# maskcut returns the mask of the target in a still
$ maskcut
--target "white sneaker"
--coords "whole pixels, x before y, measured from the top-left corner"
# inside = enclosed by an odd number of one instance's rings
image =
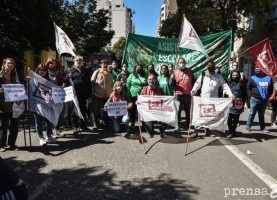
[[[45,142],[44,138],[40,138],[40,145],[42,146],[46,145],[46,140]]]
[[[277,128],[277,127],[276,123],[272,123],[271,126],[271,127],[276,128]]]
[[[59,137],[63,137],[64,135],[64,133],[63,135],[59,129],[53,129],[53,137],[55,138]]]
[[[56,139],[51,136],[47,136],[45,141],[48,143],[55,143],[58,141]]]

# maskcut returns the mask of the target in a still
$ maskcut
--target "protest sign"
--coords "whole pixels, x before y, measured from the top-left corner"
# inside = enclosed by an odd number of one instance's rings
[[[118,102],[108,102],[107,105],[108,112],[108,116],[123,116],[127,114],[127,101],[122,101]]]
[[[74,97],[73,96],[73,88],[74,87],[70,86],[65,88],[56,87],[52,87],[52,93],[53,101],[56,103],[62,103],[70,101],[72,101]]]
[[[207,98],[194,96],[193,98],[193,102],[192,125],[200,127],[212,129],[217,130],[223,130],[225,129],[226,121],[228,118],[230,107],[231,102],[232,100],[228,98]]]
[[[10,102],[23,100],[28,99],[28,96],[26,94],[25,88],[23,84],[2,84],[2,86],[4,89],[5,102]]]
[[[138,95],[138,101],[139,103],[137,107],[139,112],[141,121],[147,122],[150,121],[157,121],[165,123],[175,127],[176,125],[177,127],[178,120],[178,116],[179,102],[175,100],[174,100],[172,96],[158,96],[142,95]]]

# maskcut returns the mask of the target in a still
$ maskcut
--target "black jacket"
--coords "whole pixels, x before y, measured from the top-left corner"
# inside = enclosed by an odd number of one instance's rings
[[[251,97],[258,98],[256,99],[262,100],[262,97],[258,89],[257,84],[252,78],[252,76],[248,81],[247,85],[247,89],[248,99],[251,99]],[[273,85],[272,80],[271,80],[268,90],[268,98],[270,97],[273,91]]]

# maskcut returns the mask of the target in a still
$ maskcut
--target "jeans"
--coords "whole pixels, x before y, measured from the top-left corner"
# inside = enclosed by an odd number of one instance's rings
[[[137,106],[135,102],[137,101],[137,97],[130,97],[130,99],[133,104],[132,108],[130,110],[131,124],[131,126],[134,126],[135,125],[137,110]]]
[[[275,123],[276,122],[277,108],[277,102],[274,102],[271,104],[272,106],[271,121],[271,123]]]
[[[103,110],[103,108],[108,99],[96,97],[97,96],[93,96],[92,99],[92,110],[94,117],[94,123],[99,129],[99,123],[100,109]],[[107,112],[103,112],[103,116],[100,119],[104,121],[104,122],[108,124],[109,120]]]
[[[66,103],[68,104],[67,107],[67,124],[68,126],[72,126],[72,115],[73,101],[70,101]]]
[[[265,113],[267,102],[266,100],[260,100],[256,98],[252,97],[250,100],[250,111],[247,122],[246,127],[246,129],[250,129],[254,119],[257,112],[258,110],[258,116],[260,125],[260,129],[263,130],[265,129],[264,115]]]
[[[52,132],[53,125],[52,124],[49,120],[42,116],[36,113],[34,113],[35,125],[36,131],[39,137],[42,138],[43,138],[42,125],[43,120],[45,120],[46,124],[47,122],[46,130],[47,136],[51,136]]]
[[[191,100],[191,96],[187,94],[183,95],[177,95],[177,100],[179,101],[180,105],[179,104],[178,118],[178,122],[182,121],[181,120],[181,115],[182,109],[183,107],[185,112],[186,118],[186,123],[187,129],[189,128],[190,120],[190,114]]]
[[[0,113],[1,124],[0,131],[0,146],[6,146],[7,138],[7,131],[9,127],[8,145],[14,145],[16,141],[18,133],[18,118],[12,118],[12,113]]]
[[[228,125],[229,133],[230,134],[234,133],[236,130],[240,115],[241,114],[235,114],[229,113],[228,121]]]
[[[111,117],[112,121],[112,127],[114,132],[116,133],[120,131],[120,125],[121,121],[125,126],[125,129],[127,129],[129,125],[129,122],[130,120],[128,115],[124,115],[126,116],[117,117],[119,118]]]

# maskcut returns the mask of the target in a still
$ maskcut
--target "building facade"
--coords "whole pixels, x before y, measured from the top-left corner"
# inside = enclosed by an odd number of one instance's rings
[[[161,23],[162,21],[167,19],[170,13],[172,14],[176,13],[178,7],[177,6],[177,1],[175,0],[164,0],[164,2],[161,7],[160,16],[158,20],[157,21],[157,30],[156,37],[160,37],[159,32],[160,26],[161,28]]]
[[[253,74],[255,65],[252,60],[250,55],[246,52],[242,53],[250,47],[254,45],[267,38],[271,39],[271,46],[275,57],[277,60],[277,0],[273,0],[274,4],[274,8],[271,12],[266,14],[262,20],[258,20],[253,16],[251,15],[247,17],[242,17],[242,22],[239,27],[243,28],[247,31],[241,39],[235,39],[234,44],[234,50],[233,55],[238,56],[237,60],[239,63],[240,70],[244,72],[247,79]]]
[[[103,9],[107,10],[109,11],[108,15],[109,17],[107,30],[114,30],[115,34],[113,38],[108,46],[108,48],[110,48],[118,41],[120,37],[127,37],[128,33],[134,33],[135,31],[135,26],[132,21],[132,15],[135,13],[129,8],[125,7],[123,0],[97,0],[97,6],[96,10]]]

